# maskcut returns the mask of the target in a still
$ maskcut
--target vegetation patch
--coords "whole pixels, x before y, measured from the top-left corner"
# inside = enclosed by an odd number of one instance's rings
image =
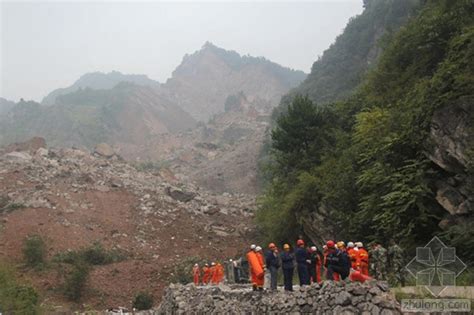
[[[0,313],[7,314],[39,314],[39,296],[33,287],[29,285],[21,284],[14,278],[14,270],[6,265],[5,263],[0,262]]]
[[[154,301],[153,297],[150,293],[146,292],[140,292],[134,297],[133,304],[133,308],[134,308],[138,310],[148,310],[152,308],[154,303]]]
[[[25,263],[30,267],[40,269],[45,266],[46,250],[46,246],[44,241],[41,236],[37,235],[31,235],[26,238],[23,243],[23,255]]]

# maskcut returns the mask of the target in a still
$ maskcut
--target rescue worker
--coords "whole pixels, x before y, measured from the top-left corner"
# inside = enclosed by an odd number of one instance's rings
[[[278,269],[280,266],[279,258],[278,254],[278,250],[275,244],[274,243],[270,243],[268,247],[269,247],[269,249],[266,254],[265,259],[265,263],[270,274],[270,289],[273,291],[277,290],[277,281]]]
[[[357,255],[357,264],[358,270],[360,270],[363,275],[368,276],[369,276],[369,257],[368,253],[365,249],[362,242],[356,242],[355,244],[358,250]]]
[[[311,246],[309,250],[310,261],[311,261],[309,265],[309,275],[310,273],[311,282],[321,282],[321,258],[317,250],[317,246]]]
[[[300,286],[307,285],[311,284],[310,283],[310,279],[308,269],[308,262],[310,262],[306,248],[305,250],[305,245],[304,240],[300,239],[298,240],[297,241],[297,248],[295,252],[295,256],[297,265],[297,269],[300,283]]]
[[[206,262],[202,270],[203,275],[202,280],[203,285],[207,285],[209,283],[210,279],[210,271],[211,271],[208,264]]]
[[[200,281],[200,269],[198,264],[196,263],[193,267],[193,281],[196,286],[198,286]]]
[[[357,262],[357,251],[353,248],[355,248],[355,246],[353,242],[348,242],[347,247],[347,253],[349,257],[351,264],[351,268],[355,270],[356,270]]]
[[[338,273],[343,281],[349,274],[349,269],[348,267],[349,263],[349,259],[346,253],[336,248],[335,243],[331,240],[327,242],[328,254],[326,259],[327,269],[327,280],[336,280],[334,277],[334,273]]]
[[[290,245],[288,244],[284,244],[283,247],[283,251],[281,254],[282,267],[284,279],[284,287],[285,291],[293,291],[293,284],[292,284],[294,268],[294,257],[293,253],[290,252]]]
[[[217,262],[216,265],[216,284],[223,282],[224,278],[224,268],[220,262]]]
[[[402,248],[393,240],[391,240],[389,250],[388,248],[388,253],[390,265],[390,272],[393,278],[394,285],[400,285],[405,286],[404,271],[404,256]]]
[[[210,283],[214,285],[217,284],[218,284],[218,273],[216,265],[216,263],[214,262],[211,263],[210,274]]]
[[[262,247],[258,246],[257,246],[255,250],[256,254],[257,257],[261,267],[265,273],[266,270],[265,259],[263,254],[262,251]],[[257,277],[257,289],[261,291],[263,290],[264,284],[264,272],[261,277]]]
[[[336,245],[338,250],[342,251],[341,252],[340,258],[341,256],[341,265],[344,271],[344,273],[346,276],[346,277],[350,274],[351,264],[350,258],[348,254],[346,249],[345,244],[343,241],[339,241]]]
[[[256,255],[256,245],[252,244],[250,247],[250,250],[247,252],[246,257],[249,264],[249,270],[250,280],[252,284],[253,290],[256,291],[257,289],[257,274],[255,268],[252,267],[252,263],[251,262],[258,259]]]

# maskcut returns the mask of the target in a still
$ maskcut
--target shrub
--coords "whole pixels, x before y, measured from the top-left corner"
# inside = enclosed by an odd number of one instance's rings
[[[11,269],[0,262],[0,313],[9,314],[38,314],[38,307],[39,297],[34,288],[28,285],[18,284],[13,275],[15,273]]]
[[[37,268],[41,268],[44,264],[45,257],[46,255],[46,251],[45,244],[42,238],[38,235],[33,235],[28,237],[24,240],[23,247],[23,253],[24,259],[27,265],[31,267]]]
[[[56,254],[52,261],[62,263],[74,264],[82,261],[83,262],[92,265],[103,265],[121,261],[125,259],[125,254],[118,250],[113,249],[109,250],[105,249],[100,243],[97,242],[88,247],[84,248],[77,251],[69,251],[61,253]]]
[[[133,301],[133,308],[137,309],[138,310],[148,310],[152,308],[153,306],[154,300],[153,302],[153,297],[150,293],[146,292],[139,292],[135,297]]]
[[[86,284],[89,273],[89,267],[85,262],[80,262],[73,265],[73,268],[67,277],[64,286],[64,295],[69,299],[73,301],[79,301],[83,294],[84,289]]]

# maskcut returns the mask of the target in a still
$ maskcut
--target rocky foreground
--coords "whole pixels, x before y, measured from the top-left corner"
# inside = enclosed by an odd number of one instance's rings
[[[184,286],[171,284],[166,290],[160,307],[154,311],[147,312],[147,314],[332,314],[401,314],[400,305],[390,293],[386,282],[349,283],[326,281],[322,285],[318,284],[297,288],[292,293],[279,291],[275,293],[267,292],[253,292],[248,286],[238,285],[221,285],[217,287],[196,287],[192,284]]]

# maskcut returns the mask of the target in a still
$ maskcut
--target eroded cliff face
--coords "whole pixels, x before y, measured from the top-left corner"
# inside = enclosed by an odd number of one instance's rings
[[[451,221],[456,221],[460,219],[471,219],[474,214],[474,206],[472,162],[474,151],[474,96],[464,97],[453,103],[437,110],[432,117],[430,133],[427,149],[427,155],[432,162],[439,168],[439,173],[434,184],[437,203],[448,212],[445,218],[439,225],[443,228],[447,227]]]

